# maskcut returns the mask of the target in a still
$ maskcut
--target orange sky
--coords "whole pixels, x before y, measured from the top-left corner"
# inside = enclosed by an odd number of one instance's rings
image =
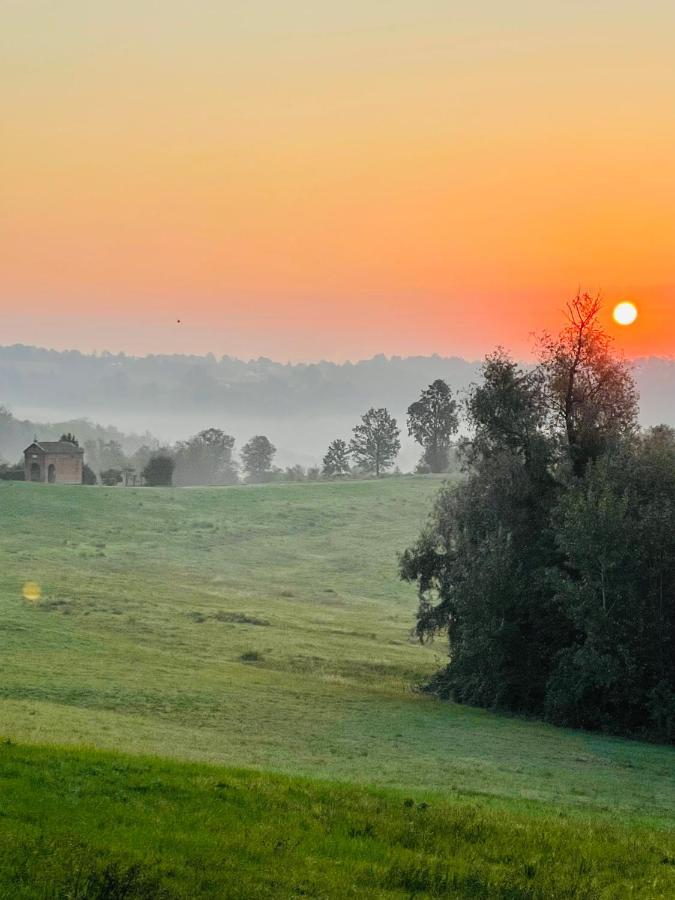
[[[283,359],[355,358],[379,352],[480,355],[498,342],[526,354],[532,331],[556,326],[565,301],[580,286],[613,302],[630,298],[640,305],[640,322],[629,330],[610,325],[628,354],[674,354],[675,340],[675,68],[672,57],[675,6],[670,2],[548,2],[364,0],[329,4],[282,0],[236,4],[176,0],[93,3],[88,0],[8,0],[0,33],[0,342],[141,352],[212,352]]]

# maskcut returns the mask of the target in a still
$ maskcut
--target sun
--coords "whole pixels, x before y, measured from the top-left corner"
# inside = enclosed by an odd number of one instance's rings
[[[635,304],[631,302],[621,302],[614,308],[613,317],[616,323],[623,326],[628,326],[634,324],[638,317],[638,310]]]

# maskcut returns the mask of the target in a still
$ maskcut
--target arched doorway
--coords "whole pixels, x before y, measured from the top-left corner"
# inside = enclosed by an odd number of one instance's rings
[[[39,462],[32,462],[30,470],[30,480],[39,482],[41,479],[41,468]]]
[[[49,483],[54,483],[55,481],[55,468],[54,464],[50,464],[48,467],[48,477],[47,479]]]

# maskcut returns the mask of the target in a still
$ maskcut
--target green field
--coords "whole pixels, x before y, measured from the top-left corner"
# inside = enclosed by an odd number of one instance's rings
[[[642,885],[635,896],[669,896],[664,879],[671,878],[675,816],[675,750],[575,732],[435,701],[415,691],[415,686],[443,662],[445,643],[422,648],[411,636],[416,604],[415,592],[397,579],[396,553],[416,537],[440,482],[432,478],[394,478],[381,481],[179,490],[83,488],[0,482],[0,607],[2,611],[0,734],[21,745],[3,749],[2,772],[15,760],[22,773],[4,782],[5,797],[17,790],[14,839],[51,841],[49,827],[34,835],[28,808],[30,791],[17,788],[44,767],[77,785],[68,796],[78,826],[103,806],[87,807],[92,793],[116,779],[123,781],[105,802],[122,804],[129,759],[24,747],[28,744],[75,745],[306,777],[313,782],[291,782],[175,764],[144,763],[148,788],[130,796],[157,820],[163,803],[151,786],[166,777],[181,795],[170,807],[197,810],[204,779],[246,782],[251,816],[260,791],[291,791],[298,801],[297,816],[312,815],[313,795],[337,810],[386,805],[380,834],[376,815],[361,863],[384,851],[389,818],[393,829],[408,827],[403,797],[431,804],[434,838],[419,851],[433,868],[447,850],[441,821],[467,807],[498,829],[520,829],[525,856],[540,821],[564,814],[568,849],[589,828],[625,853],[626,884]],[[479,887],[471,895],[466,883],[438,880],[419,888],[419,895],[486,896],[479,856],[494,848],[490,879],[504,862],[506,844],[497,836],[473,845]],[[385,874],[386,865],[372,879],[354,874],[354,893],[391,889],[392,896],[411,896],[416,889]],[[166,870],[165,852],[176,854],[175,890],[181,889],[181,853],[161,833],[168,821],[154,829],[148,852]],[[334,851],[344,877],[360,868],[340,840]],[[320,785],[320,779],[386,789],[381,795]],[[42,586],[40,602],[22,600],[22,585],[31,580]],[[131,847],[121,825],[107,841],[122,853]],[[202,838],[207,843],[219,814],[207,804]],[[282,822],[270,820],[254,827],[284,830]],[[328,891],[317,871],[313,891]],[[68,821],[53,831],[67,841]],[[581,887],[595,883],[588,873],[578,876]],[[493,896],[547,896],[518,892]],[[537,874],[531,889],[544,890]]]

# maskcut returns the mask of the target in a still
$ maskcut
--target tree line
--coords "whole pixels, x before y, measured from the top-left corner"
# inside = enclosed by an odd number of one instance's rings
[[[481,381],[470,389],[463,411],[472,436],[463,442],[461,453],[467,479],[441,491],[426,529],[400,559],[400,576],[418,587],[417,635],[424,641],[442,633],[449,641],[449,663],[428,685],[429,691],[460,702],[540,716],[558,724],[675,741],[675,431],[665,425],[642,431],[637,424],[638,397],[631,371],[614,350],[599,321],[599,300],[582,294],[569,305],[567,325],[559,335],[540,339],[538,365],[526,371],[501,349],[485,358]]]
[[[354,427],[349,442],[339,437],[330,443],[323,458],[322,466],[307,469],[297,466],[281,469],[274,466],[275,447],[265,435],[254,436],[241,448],[238,465],[234,455],[235,438],[214,427],[201,432],[188,440],[177,444],[172,454],[155,454],[150,462],[156,467],[158,458],[163,458],[164,471],[168,473],[170,460],[174,463],[175,484],[233,484],[241,480],[250,483],[309,480],[368,475],[379,477],[393,468],[401,446],[399,425],[387,409],[371,407],[361,418],[360,422]],[[454,436],[459,428],[458,404],[446,382],[438,379],[421,393],[420,398],[408,407],[407,424],[409,433],[421,445],[423,452],[417,471],[439,473],[447,471],[450,464]],[[142,475],[148,483],[167,483],[154,480],[146,465]]]
[[[171,447],[143,445],[130,454],[126,454],[120,440],[88,439],[83,444],[86,460],[83,481],[93,485],[98,481],[107,486],[144,484],[155,486],[221,485],[278,481],[298,481],[375,475],[379,477],[393,469],[401,446],[399,425],[387,408],[372,408],[368,410],[353,429],[351,440],[336,438],[327,448],[321,467],[304,468],[297,465],[282,469],[274,465],[276,448],[266,435],[254,435],[235,456],[235,438],[217,427],[209,428]],[[422,447],[422,455],[416,470],[420,473],[445,473],[451,464],[453,452],[453,439],[459,427],[458,403],[447,383],[437,378],[409,407],[407,413],[408,432]],[[23,477],[23,464],[0,466],[0,478]],[[77,438],[68,431],[60,439],[78,443]]]

